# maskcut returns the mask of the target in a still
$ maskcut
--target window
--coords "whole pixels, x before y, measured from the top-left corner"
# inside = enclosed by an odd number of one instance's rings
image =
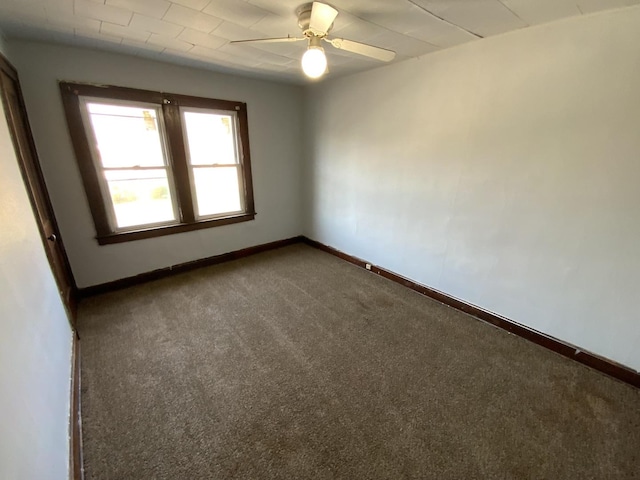
[[[255,216],[252,187],[246,107],[244,103],[132,89],[60,82],[60,86],[68,124],[100,244],[121,242],[252,220]]]

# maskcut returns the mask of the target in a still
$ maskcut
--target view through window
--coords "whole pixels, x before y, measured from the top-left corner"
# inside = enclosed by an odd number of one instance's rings
[[[242,211],[240,191],[240,166],[238,162],[238,156],[235,127],[236,123],[235,116],[218,112],[192,109],[182,109],[183,123],[188,142],[188,154],[191,176],[195,189],[197,200],[197,210],[198,218],[228,212]]]
[[[115,225],[119,229],[135,226],[173,222],[177,220],[170,184],[170,179],[162,136],[159,131],[158,120],[160,113],[156,107],[131,106],[96,103],[88,99],[85,104],[95,139],[95,157],[103,174],[113,210]]]

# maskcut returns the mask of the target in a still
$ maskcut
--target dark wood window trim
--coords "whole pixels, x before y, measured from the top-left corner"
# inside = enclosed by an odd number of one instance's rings
[[[220,100],[169,93],[135,89],[122,87],[59,82],[66,117],[73,146],[97,233],[96,240],[102,245],[149,238],[253,220],[256,214],[254,204],[248,128],[247,108],[245,103],[225,100]],[[115,100],[125,100],[156,104],[162,108],[169,160],[172,167],[180,218],[179,222],[166,225],[145,227],[135,230],[117,231],[110,225],[109,218],[101,190],[100,180],[93,159],[82,116],[80,97],[93,97]],[[244,196],[244,212],[220,217],[197,219],[195,214],[180,112],[180,107],[193,107],[209,109],[233,111],[237,115],[239,140],[242,153],[240,160],[243,174],[240,194]]]

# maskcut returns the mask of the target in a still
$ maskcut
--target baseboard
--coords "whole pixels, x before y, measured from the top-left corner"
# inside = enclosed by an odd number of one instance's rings
[[[73,334],[71,383],[70,420],[69,434],[70,442],[69,476],[70,480],[83,480],[84,476],[82,447],[82,433],[81,412],[80,399],[81,389],[80,370],[81,366],[80,355],[80,346],[79,339],[75,331]]]
[[[301,242],[303,241],[303,236],[294,237],[258,245],[235,251],[175,265],[129,277],[93,286],[78,289],[78,294],[81,299],[100,294],[122,289],[166,277],[200,268],[238,259]]]
[[[445,293],[410,280],[382,267],[378,266],[311,239],[303,236],[302,241],[309,245],[338,257],[362,268],[366,268],[370,264],[370,271],[447,305],[530,341],[617,379],[634,386],[640,388],[640,373],[613,361],[583,350],[580,348],[553,337],[520,324],[512,320],[463,301]]]
[[[463,301],[445,293],[413,281],[396,273],[316,241],[303,236],[299,236],[268,243],[172,266],[98,285],[78,289],[79,298],[82,298],[117,290],[184,272],[241,258],[301,242],[326,252],[365,269],[370,264],[370,271],[447,305],[530,341],[640,389],[640,373],[623,365],[584,350],[578,347],[520,324],[512,320]]]

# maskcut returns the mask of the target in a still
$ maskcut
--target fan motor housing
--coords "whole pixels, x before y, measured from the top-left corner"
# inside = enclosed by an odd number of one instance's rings
[[[298,17],[298,24],[305,36],[309,36],[309,34],[324,36],[333,28],[333,22],[326,32],[317,32],[309,29],[313,2],[311,2],[302,5],[296,9],[296,13]]]

